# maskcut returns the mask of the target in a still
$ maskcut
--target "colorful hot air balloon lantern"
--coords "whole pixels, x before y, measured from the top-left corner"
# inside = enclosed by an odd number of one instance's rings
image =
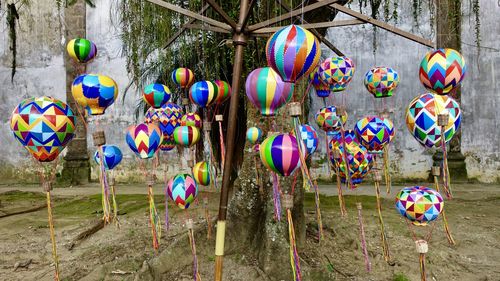
[[[91,41],[86,39],[80,38],[76,38],[69,41],[67,45],[67,51],[69,56],[77,62],[82,63],[86,63],[94,59],[97,54],[97,48],[95,44]]]
[[[178,68],[173,71],[172,70],[171,77],[172,81],[181,89],[185,89],[190,88],[194,81],[194,75],[192,71],[190,69],[182,67],[183,68]]]
[[[259,68],[252,71],[247,78],[245,86],[247,96],[252,103],[259,111],[264,116],[274,116],[277,110],[290,101],[292,97],[294,89],[294,84],[283,82],[282,78],[271,68],[266,67],[262,68]]]
[[[332,134],[336,131],[340,129],[340,118],[337,114],[337,108],[334,106],[328,106],[320,109],[315,115],[315,119],[318,126],[323,130],[328,133]],[[347,115],[342,115],[342,123],[345,123],[347,120]]]
[[[171,93],[168,87],[165,85],[157,83],[147,85],[144,89],[143,94],[143,100],[150,106],[154,108],[160,108],[167,102],[168,102],[171,96]]]
[[[397,72],[393,69],[389,67],[374,67],[365,74],[364,83],[367,90],[376,98],[384,98],[393,96],[393,91],[396,89],[400,82],[400,78]]]
[[[75,125],[76,118],[71,109],[67,104],[57,99],[46,96],[35,98],[29,98],[22,101],[13,111],[10,120],[10,127],[14,136],[28,151],[34,158],[40,162],[50,162],[56,159],[59,154],[74,137]],[[50,179],[55,178],[55,174],[57,170],[55,166],[42,170],[46,171],[51,171],[51,174],[41,176],[42,184],[46,193],[46,197],[48,210],[48,220],[52,245],[52,252],[54,259],[55,275],[55,279],[59,281],[59,266],[56,243],[54,232],[54,223],[52,217],[52,207],[51,195],[52,183]]]
[[[158,109],[153,108],[149,108],[145,115],[145,123],[152,123],[157,122],[163,136],[163,140],[159,148],[164,151],[169,151],[176,147],[173,134],[176,127],[180,126],[182,115],[182,108],[178,105],[174,103],[168,102]]]
[[[118,87],[115,81],[111,78],[107,76],[94,74],[84,74],[77,77],[73,82],[71,89],[73,97],[78,104],[86,109],[89,115],[102,115],[109,106],[113,104],[118,94]]]
[[[121,161],[123,157],[121,150],[116,146],[114,145],[103,145],[102,150],[103,148],[103,152],[104,162],[103,161],[104,166],[107,170],[111,170],[115,168]],[[99,153],[96,151],[94,155],[94,159],[97,164],[100,164],[100,160]]]
[[[316,151],[319,141],[318,135],[315,129],[311,126],[307,124],[302,124],[304,125],[300,125],[300,138],[301,138],[303,142],[307,152],[307,156],[311,155],[312,154]]]
[[[384,146],[390,143],[394,137],[395,133],[394,127],[392,122],[390,119],[381,117],[373,116],[369,116],[359,120],[355,125],[354,130],[361,144],[367,148],[370,153],[379,154],[383,153]]]
[[[272,35],[267,42],[266,49],[266,57],[269,66],[274,69],[285,82],[294,83],[304,76],[307,77],[315,68],[318,64],[321,54],[320,44],[317,38],[309,31],[297,25],[290,25],[279,30]]]
[[[211,179],[210,175],[210,171],[208,163],[205,161],[200,161],[193,166],[192,170],[194,179],[195,179],[197,184],[204,186],[206,186],[210,185],[210,181]]]
[[[438,218],[443,211],[444,205],[444,201],[441,195],[436,191],[430,188],[423,186],[404,187],[396,197],[396,209],[404,218],[410,221],[413,225],[420,226],[425,226]],[[418,240],[417,237],[414,237],[417,253],[419,253],[419,260],[421,272],[421,280],[426,281],[425,262],[425,255],[428,251],[428,245],[426,240]],[[431,237],[431,235],[433,228],[431,228],[428,233],[427,237]],[[410,223],[407,227],[411,228]]]
[[[215,101],[218,105],[223,103],[230,98],[231,94],[231,87],[228,82],[220,80],[216,80],[212,82],[215,86],[216,97]]]
[[[354,132],[351,130],[347,130],[345,136],[345,143],[347,158],[347,163],[344,159],[344,145],[342,145],[342,139],[340,133],[335,134],[329,144],[329,147],[331,151],[330,160],[337,169],[340,178],[342,182],[347,182],[347,172],[350,173],[352,188],[356,188],[361,183],[373,164],[372,157],[364,146],[360,145],[356,138]]]
[[[188,112],[181,117],[181,126],[193,126],[200,129],[202,126],[202,122],[201,118],[198,114],[190,112]]]
[[[421,61],[419,73],[420,80],[426,89],[434,93],[441,95],[447,95],[460,84],[466,73],[467,68],[464,57],[454,49],[446,48],[444,49],[440,49],[428,52]]]
[[[192,103],[197,105],[202,108],[208,107],[214,102],[216,101],[217,95],[214,83],[210,81],[200,81],[193,84],[190,88],[189,93],[189,97]]]
[[[251,127],[247,129],[246,136],[247,139],[250,144],[254,145],[260,142],[263,134],[261,129],[257,127]]]
[[[190,147],[197,143],[200,139],[200,131],[197,127],[193,126],[180,126],[174,129],[174,140],[176,144],[186,147]]]
[[[318,70],[321,79],[324,84],[329,85],[331,91],[336,92],[343,91],[351,80],[354,74],[355,70],[355,66],[352,60],[347,57],[343,56],[341,57],[334,57],[328,58],[321,63]]]
[[[323,82],[320,76],[319,69],[319,65],[309,76],[309,82],[313,87],[315,90],[316,95],[321,98],[327,98],[330,94],[330,86],[327,84],[323,83]]]

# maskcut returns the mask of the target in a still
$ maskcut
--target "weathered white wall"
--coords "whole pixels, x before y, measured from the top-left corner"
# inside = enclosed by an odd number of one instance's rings
[[[396,108],[392,117],[398,134],[391,149],[393,171],[400,178],[426,177],[431,163],[432,151],[424,151],[407,131],[404,120],[405,108],[413,97],[425,91],[418,79],[418,67],[421,59],[429,49],[416,43],[381,30],[377,34],[377,50],[373,54],[372,41],[372,28],[368,25],[329,29],[328,39],[355,61],[357,69],[355,76],[348,89],[341,95],[337,95],[330,101],[334,104],[340,104],[344,95],[348,109],[349,116],[348,127],[352,128],[356,120],[382,107],[382,102],[374,100],[363,86],[363,74],[376,64],[394,67],[401,76],[401,83],[393,98],[388,101],[387,106]],[[18,71],[12,84],[10,80],[10,52],[5,17],[0,19],[0,79],[1,86],[0,119],[0,162],[5,168],[1,169],[0,176],[11,177],[13,173],[19,173],[29,163],[26,153],[11,135],[8,122],[12,109],[24,98],[31,96],[51,95],[65,100],[65,75],[62,56],[66,40],[61,34],[57,9],[51,0],[33,1],[31,8],[22,8],[18,30]],[[478,61],[474,40],[473,23],[466,15],[463,22],[463,53],[469,65],[469,71],[463,83],[462,103],[463,117],[463,137],[462,150],[466,154],[469,175],[484,181],[499,181],[500,145],[497,127],[500,114],[496,109],[499,104],[499,72],[494,68],[500,66],[500,26],[495,16],[500,13],[500,8],[495,1],[481,0],[482,23],[481,27],[482,45],[489,48],[483,48]],[[115,79],[120,89],[120,97],[99,120],[99,125],[105,129],[108,142],[120,146],[130,164],[135,162],[124,140],[124,129],[135,122],[133,114],[138,98],[133,88],[122,102],[122,94],[129,81],[125,65],[126,60],[121,55],[120,31],[113,23],[113,12],[117,7],[111,7],[114,1],[97,1],[95,9],[87,8],[87,38],[95,42],[98,47],[98,57],[88,65],[88,72],[105,74]],[[399,27],[427,38],[434,38],[426,17],[420,19],[421,24],[417,31],[414,25],[408,1],[401,1]],[[315,101],[313,112],[322,105]],[[93,154],[92,142],[89,138],[89,151]],[[89,129],[94,130],[96,122],[91,122]],[[328,49],[323,49],[325,55],[331,55]],[[467,12],[468,4],[463,8]]]

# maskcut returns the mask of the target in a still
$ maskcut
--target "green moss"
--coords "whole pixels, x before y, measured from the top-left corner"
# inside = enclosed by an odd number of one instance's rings
[[[406,275],[402,273],[398,273],[394,275],[393,281],[410,281],[411,279],[406,276]]]

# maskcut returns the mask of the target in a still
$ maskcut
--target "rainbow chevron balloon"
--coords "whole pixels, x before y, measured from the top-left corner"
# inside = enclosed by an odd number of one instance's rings
[[[202,122],[201,118],[198,114],[190,112],[188,112],[181,117],[181,126],[194,126],[198,128],[201,128],[202,126]]]
[[[215,84],[210,81],[198,81],[191,86],[189,92],[189,97],[192,103],[197,105],[202,108],[209,107],[214,101],[215,103],[218,93],[216,91]]]
[[[270,67],[265,67],[263,68],[258,68],[252,71],[247,78],[245,86],[247,96],[252,103],[259,111],[264,116],[274,116],[277,110],[291,100],[294,90],[294,84],[284,82],[278,74]]]
[[[141,124],[129,126],[126,132],[126,141],[131,150],[140,158],[143,159],[152,158],[156,152],[159,148],[162,141],[162,134],[158,126],[154,124],[149,124],[139,123]]]
[[[253,145],[259,142],[260,142],[261,139],[263,134],[261,129],[257,127],[251,127],[247,129],[246,136],[247,140]]]
[[[260,146],[260,157],[265,166],[270,170],[283,176],[290,176],[300,165],[298,144],[296,138],[290,134],[280,134],[271,136],[264,140]]]
[[[34,158],[41,162],[49,162],[55,159],[74,136],[75,126],[76,119],[70,107],[60,100],[46,96],[41,97],[25,99],[15,108],[11,116],[10,123],[10,127],[15,137],[28,151]]]
[[[186,68],[178,68],[173,71],[172,70],[171,77],[172,81],[179,87],[182,89],[184,89],[188,88],[193,84],[194,80],[194,75],[192,71],[190,69]]]
[[[449,120],[444,133],[446,142],[449,142],[460,126],[461,120],[461,112],[459,104],[452,97],[427,93],[413,99],[408,106],[406,116],[406,122],[408,129],[418,142],[424,146],[431,148],[435,146],[439,148],[442,133],[440,128],[437,124],[437,118],[438,114],[447,112],[449,115]]]
[[[155,84],[150,84],[145,87],[143,93],[143,100],[149,105],[154,108],[159,108],[163,106],[170,99],[171,95],[170,89],[166,86],[162,84],[158,84],[154,83]]]
[[[231,87],[228,82],[220,80],[216,80],[212,82],[214,83],[216,95],[216,100],[214,101],[218,104],[221,104],[227,100],[231,95]]]
[[[121,161],[123,157],[121,151],[117,146],[113,145],[102,145],[104,160],[104,167],[109,170],[115,168]],[[100,164],[100,159],[98,151],[97,150],[94,154],[94,159],[97,164]]]
[[[400,78],[396,71],[389,67],[374,67],[365,74],[364,83],[366,89],[376,98],[392,97],[393,92],[399,84]]]
[[[200,131],[197,127],[193,126],[181,126],[174,129],[174,140],[176,144],[181,145],[185,147],[190,147],[195,144],[200,140]]]
[[[266,57],[269,66],[274,69],[285,82],[294,83],[304,76],[307,77],[315,68],[318,64],[321,54],[320,44],[317,38],[309,31],[297,25],[290,25],[274,33],[267,42],[266,49]]]
[[[67,49],[68,55],[76,61],[82,63],[86,63],[92,60],[97,54],[97,48],[95,44],[91,41],[86,39],[81,38],[77,38],[69,41],[67,45]]]
[[[210,171],[208,163],[205,161],[200,161],[194,165],[192,170],[194,179],[199,185],[206,186],[210,185],[210,179],[211,181],[210,175]]]
[[[444,201],[441,195],[436,191],[430,188],[423,186],[404,187],[396,197],[396,208],[401,215],[411,221],[414,225],[425,226],[430,222],[436,220],[443,210],[444,206]]]
[[[323,83],[320,76],[319,71],[319,66],[317,66],[315,70],[316,71],[311,72],[309,76],[309,82],[313,87],[315,90],[317,96],[323,98],[327,98],[330,94],[330,89],[329,85]]]
[[[198,194],[198,187],[193,177],[188,174],[177,174],[176,176],[170,179],[167,185],[167,193],[170,198],[174,201],[176,205],[182,209],[187,209],[195,199]]]
[[[323,83],[330,86],[330,90],[333,92],[343,91],[351,80],[354,74],[355,70],[355,66],[353,62],[350,58],[344,56],[342,57],[334,57],[328,58],[321,63],[318,70],[321,79]]]
[[[338,115],[337,114],[337,110],[335,106],[328,106],[320,109],[315,115],[315,119],[318,126],[323,130],[328,133],[330,132],[332,133],[337,130],[340,129],[340,119]],[[342,116],[342,125],[343,123],[344,125],[347,120],[347,114],[344,116]]]
[[[148,124],[151,123],[158,122],[158,124],[163,136],[163,140],[160,149],[164,151],[170,151],[175,147],[175,143],[173,135],[175,128],[180,126],[182,114],[182,108],[178,105],[174,103],[168,102],[158,109],[153,108],[149,108],[145,115],[144,122]]]
[[[461,54],[455,50],[448,48],[440,49],[428,52],[421,61],[419,75],[420,80],[426,89],[434,93],[441,95],[446,95],[456,87],[463,79],[466,73],[467,68],[465,60]]]
[[[380,117],[374,116],[369,116],[359,120],[356,124],[354,128],[355,133],[358,138],[359,142],[368,149],[371,153],[383,153],[384,146],[391,142],[395,134],[394,126],[391,120],[387,118]]]
[[[77,77],[72,84],[71,91],[76,102],[87,110],[88,114],[93,115],[101,115],[105,113],[106,108],[113,104],[118,94],[118,87],[115,81],[111,78],[107,76],[94,74],[84,74]]]

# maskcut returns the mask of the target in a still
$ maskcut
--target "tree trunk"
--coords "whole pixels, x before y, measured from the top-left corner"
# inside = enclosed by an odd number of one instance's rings
[[[63,181],[76,185],[88,183],[90,179],[90,170],[89,157],[87,149],[87,130],[82,120],[79,115],[76,124],[75,135],[74,139],[68,144],[63,166],[62,177]],[[69,5],[64,9],[65,33],[66,43],[73,38],[86,38],[86,6],[85,1],[77,1],[74,5]],[[78,112],[77,105],[71,93],[71,86],[73,81],[79,74],[84,72],[85,68],[84,64],[77,65],[68,55],[64,47],[64,61],[66,73],[66,94],[67,102],[77,116]],[[84,115],[83,109],[79,108],[80,112]]]

